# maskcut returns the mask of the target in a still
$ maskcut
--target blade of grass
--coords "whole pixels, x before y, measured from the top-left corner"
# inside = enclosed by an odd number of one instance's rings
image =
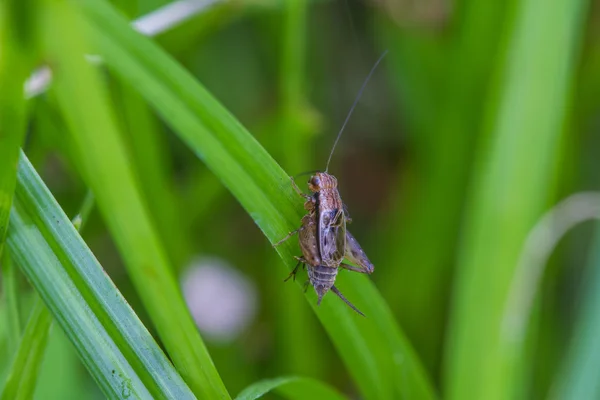
[[[433,32],[408,31],[390,23],[381,24],[387,36],[392,38],[390,62],[394,68],[393,79],[401,80],[397,92],[402,98],[402,105],[409,122],[411,139],[416,154],[415,177],[409,180],[410,187],[400,191],[391,204],[401,205],[396,211],[381,217],[388,227],[375,242],[384,244],[378,247],[387,250],[386,254],[374,255],[375,261],[384,257],[395,260],[400,267],[387,269],[378,278],[382,285],[381,290],[401,321],[406,332],[414,340],[414,344],[429,370],[439,374],[450,293],[448,282],[451,277],[457,242],[457,238],[467,185],[472,169],[473,150],[482,124],[484,103],[479,100],[488,94],[491,87],[490,72],[498,61],[498,49],[501,37],[508,23],[513,0],[503,1],[458,1],[453,12],[453,24],[455,28],[443,35],[435,36]],[[406,188],[407,164],[402,162],[398,175]]]
[[[102,397],[103,394],[93,380],[89,379],[87,371],[81,371],[85,369],[75,349],[60,327],[54,324],[49,336],[42,366],[36,384],[35,399],[58,399],[71,400]],[[60,368],[56,367],[60,364]]]
[[[242,2],[222,1],[217,2],[204,2],[205,7],[189,18],[182,21],[171,29],[160,32],[154,36],[155,40],[165,48],[172,54],[180,54],[187,49],[191,48],[211,35],[234,22],[241,16],[250,5]],[[195,5],[199,6],[202,2],[196,2]]]
[[[600,332],[600,226],[597,225],[590,253],[588,270],[584,285],[581,307],[564,363],[562,365],[551,389],[549,399],[585,399],[600,398],[600,383],[597,372],[600,367],[600,343],[598,339]]]
[[[36,21],[37,6],[34,1],[5,1],[0,4],[0,89],[0,148],[0,259],[4,299],[7,305],[7,318],[8,334],[7,342],[10,353],[17,348],[20,337],[20,324],[16,275],[15,269],[7,255],[2,255],[9,223],[10,212],[16,180],[16,168],[19,150],[24,138],[27,121],[25,101],[23,94],[23,86],[32,64],[37,36]]]
[[[555,206],[540,219],[529,233],[521,252],[505,308],[502,324],[503,338],[506,343],[506,352],[511,351],[511,363],[517,367],[527,364],[529,352],[535,353],[535,360],[539,360],[542,349],[538,348],[541,336],[536,331],[540,329],[539,316],[535,312],[535,299],[543,290],[542,282],[547,281],[553,270],[547,266],[550,257],[561,240],[569,231],[579,224],[586,221],[600,218],[600,194],[592,192],[582,192],[570,196]],[[536,366],[527,365],[519,375],[519,381],[527,382],[533,379],[527,372]],[[535,338],[535,346],[527,343],[530,338]],[[576,377],[569,384],[582,381]],[[535,393],[529,392],[526,397],[531,397]],[[568,396],[560,398],[581,398]],[[583,398],[594,398],[594,396],[584,396]],[[526,383],[524,390],[530,389]],[[533,352],[530,347],[536,347]],[[579,342],[574,340],[578,347]],[[587,350],[594,347],[590,346]]]
[[[546,204],[556,165],[558,144],[567,109],[573,62],[577,55],[581,17],[586,1],[560,1],[549,7],[541,0],[525,0],[517,5],[514,28],[510,32],[505,60],[501,67],[497,101],[488,103],[490,140],[482,144],[475,182],[472,189],[469,215],[459,257],[459,268],[455,289],[455,300],[448,344],[447,363],[445,370],[449,399],[473,398],[500,399],[512,398],[517,388],[514,373],[519,366],[514,366],[512,354],[502,337],[501,326],[504,308],[524,239]]]
[[[40,298],[36,295],[35,302],[22,338],[17,351],[17,355],[10,370],[10,374],[2,393],[0,399],[5,400],[31,399],[37,386],[38,373],[41,367],[46,348],[46,345],[52,324],[52,318],[50,313]],[[73,218],[73,224],[80,233],[83,221],[86,221],[93,204],[93,195],[88,191],[79,213]]]
[[[280,59],[279,76],[278,122],[270,134],[275,138],[285,131],[285,140],[278,140],[277,146],[283,158],[283,163],[288,170],[298,172],[310,169],[314,159],[310,145],[315,134],[314,118],[309,118],[314,114],[305,98],[306,81],[305,77],[306,29],[308,7],[307,0],[284,2],[281,23]],[[320,377],[329,369],[329,357],[323,357],[324,351],[321,337],[314,334],[317,321],[306,306],[303,297],[297,293],[291,294],[289,285],[277,285],[272,289],[280,300],[274,304],[274,309],[277,314],[278,353],[281,366],[280,373],[298,374],[303,376]],[[269,268],[279,262],[277,254],[273,252],[267,264]],[[272,276],[269,270],[264,275]]]
[[[109,67],[133,85],[223,182],[239,201],[273,244],[298,225],[302,214],[301,200],[291,189],[288,176],[230,113],[226,110],[186,71],[163,51],[150,41],[131,30],[124,19],[115,13],[107,3],[99,1],[87,1],[83,3],[87,17],[90,37]],[[433,398],[434,392],[417,358],[399,329],[389,309],[379,294],[365,277],[349,277],[342,279],[344,291],[348,285],[357,293],[366,288],[371,297],[364,303],[356,304],[370,317],[366,319],[354,314],[338,299],[327,297],[317,312],[313,292],[308,295],[312,305],[365,399],[385,399],[403,396],[414,398]],[[290,241],[276,249],[290,270],[295,264],[293,257],[298,250]],[[385,332],[383,327],[394,327],[391,333]]]
[[[7,243],[12,256],[39,294],[57,322],[65,332],[77,350],[83,362],[108,398],[117,398],[127,395],[138,398],[169,398],[194,399],[193,395],[123,297],[115,287],[23,154],[19,163],[18,178]]]
[[[225,399],[229,397],[185,304],[167,257],[151,219],[134,173],[130,167],[123,139],[116,125],[113,111],[108,103],[105,90],[96,71],[82,58],[86,50],[83,26],[78,10],[65,3],[54,3],[48,9],[46,29],[47,45],[54,64],[58,66],[54,86],[60,106],[70,128],[73,147],[86,181],[96,196],[99,208],[122,254],[130,276],[169,354],[186,381],[199,398]]]
[[[252,400],[260,398],[270,392],[275,392],[290,399],[297,399],[299,400],[312,398],[317,399],[341,400],[345,398],[335,390],[327,385],[313,379],[298,377],[279,377],[281,378],[268,379],[257,382],[244,389],[234,400]]]
[[[131,22],[134,27],[141,32],[151,36],[155,35],[168,34],[172,29],[176,29],[181,24],[193,24],[195,18],[201,17],[202,13],[212,10],[212,2],[197,2],[194,0],[179,0],[165,5],[159,9],[155,10],[132,21]],[[49,67],[42,67],[35,71],[26,82],[26,97],[29,98],[37,96],[46,91],[52,80],[52,73]],[[173,8],[186,11],[173,14],[172,12]]]
[[[114,95],[115,110],[118,110],[127,150],[134,171],[141,190],[147,203],[148,209],[161,240],[173,265],[180,267],[189,256],[188,234],[182,225],[178,207],[173,206],[177,203],[173,188],[170,180],[171,170],[167,144],[164,139],[157,119],[137,92],[125,82],[117,80],[112,86]]]
[[[6,317],[5,317],[7,329],[7,348],[10,355],[17,347],[21,336],[21,327],[19,311],[19,302],[17,290],[17,274],[16,269],[10,257],[7,253],[3,252],[1,256],[3,298],[6,305]]]
[[[2,252],[7,232],[11,206],[16,178],[16,168],[19,150],[24,138],[26,127],[26,110],[23,92],[24,83],[32,63],[34,47],[37,31],[35,21],[37,6],[34,2],[30,1],[21,2],[17,1],[5,1],[0,4],[0,89],[0,154],[0,256]]]
[[[39,297],[36,300],[23,335],[17,354],[4,388],[0,396],[0,400],[20,400],[31,399],[36,387],[37,374],[42,361],[46,344],[52,321],[51,315]]]

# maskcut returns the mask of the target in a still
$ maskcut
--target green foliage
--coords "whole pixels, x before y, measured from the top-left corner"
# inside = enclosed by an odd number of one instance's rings
[[[338,2],[292,1],[189,3],[190,16],[149,38],[135,31],[153,20],[142,14],[182,6],[154,0],[10,1],[0,4],[0,248],[2,259],[0,350],[1,399],[30,398],[47,394],[74,399],[97,394],[110,398],[227,398],[239,392],[237,399],[274,398],[307,399],[435,399],[592,398],[597,397],[599,244],[584,230],[576,230],[529,289],[536,302],[518,311],[528,316],[519,334],[527,340],[513,340],[505,329],[507,304],[514,305],[512,286],[520,283],[523,252],[542,214],[566,194],[598,186],[597,135],[592,129],[600,95],[600,42],[586,24],[587,0],[560,1],[550,7],[540,0],[489,2],[467,0],[453,3],[427,0],[418,8],[403,2]],[[292,190],[288,176],[324,166],[339,125],[373,62],[385,47],[391,52],[368,87],[336,151],[331,168],[354,220],[349,227],[377,266],[372,277],[343,271],[335,284],[367,317],[357,315],[332,294],[318,307],[312,289],[302,294],[302,280],[282,284],[300,252],[294,238],[273,250],[272,245],[300,224],[303,200]],[[24,80],[43,62],[53,73],[47,93],[28,101],[23,94]],[[235,270],[241,283],[231,292],[232,276],[222,282],[203,275],[201,286],[188,289],[191,279],[184,269],[206,271],[208,263],[215,271]],[[210,332],[207,316],[221,322],[237,315],[238,308],[246,310],[249,323],[233,334]],[[586,270],[578,268],[589,246]],[[86,223],[85,242],[77,229]]]
[[[236,398],[236,400],[253,400],[261,397],[267,393],[274,391],[280,393],[285,397],[291,399],[307,399],[312,398],[338,400],[345,399],[339,393],[318,381],[307,378],[291,377],[283,377],[281,378],[269,379],[257,382],[242,391]]]
[[[456,285],[456,298],[448,351],[449,360],[448,367],[449,397],[459,399],[472,396],[489,399],[513,398],[515,386],[512,382],[520,366],[519,355],[515,355],[509,340],[504,337],[503,316],[516,266],[526,238],[549,200],[564,118],[569,101],[568,97],[580,33],[580,19],[584,1],[562,3],[562,8],[547,9],[543,17],[547,23],[535,25],[541,3],[531,0],[522,2],[517,9],[513,34],[509,39],[505,61],[501,68],[497,102],[490,103],[489,120],[490,140],[481,142],[480,158],[475,161],[480,171],[475,176],[470,202],[472,209],[466,220],[464,243],[459,255],[459,267]],[[553,49],[548,49],[544,45],[548,41],[554,43]],[[532,158],[534,148],[537,156]]]
[[[168,258],[148,212],[135,176],[129,165],[128,155],[104,89],[96,72],[81,56],[85,51],[86,46],[82,39],[83,27],[77,13],[67,5],[57,3],[48,8],[47,46],[61,72],[56,77],[55,88],[58,101],[71,130],[74,153],[82,155],[75,158],[91,189],[124,257],[132,278],[162,340],[175,364],[180,368],[188,382],[198,396],[210,398],[228,398],[228,394],[212,364],[211,360],[187,310],[177,287]],[[106,154],[111,154],[110,163],[106,162]],[[58,31],[62,34],[49,34]]]
[[[52,318],[50,313],[40,299],[36,298],[35,304],[32,310],[26,327],[14,362],[11,368],[11,373],[3,390],[0,398],[4,400],[13,400],[30,399],[33,395],[38,377],[38,373],[44,353],[48,336],[52,322]]]
[[[225,184],[272,242],[294,229],[301,215],[295,205],[299,203],[286,175],[266,152],[242,126],[194,79],[148,40],[130,30],[126,23],[100,3],[88,2],[85,8],[90,19],[91,36],[95,41],[98,50],[112,70],[126,80],[135,81],[134,85],[165,120]],[[364,320],[350,312],[342,302],[327,302],[318,315],[365,396],[372,398],[388,398],[395,395],[410,394],[420,397],[431,397],[432,392],[408,343],[399,330],[383,300],[364,277],[346,280],[350,291],[360,294],[367,294],[365,302],[360,305],[373,321]],[[291,270],[295,262],[290,244],[277,249]],[[382,339],[373,345],[365,341],[366,331]],[[394,361],[401,357],[407,361],[399,365]],[[393,379],[397,375],[410,377],[405,380]],[[168,76],[169,80],[159,80],[159,76]]]
[[[191,392],[105,273],[100,265],[26,159],[22,158],[19,165],[18,182],[7,243],[13,257],[41,297],[57,322],[65,331],[91,374],[109,398],[119,398],[128,393],[132,396],[140,398],[193,398]]]
[[[8,256],[3,256],[3,250],[9,223],[10,212],[16,179],[16,170],[19,148],[22,144],[26,128],[26,106],[23,88],[26,79],[33,65],[33,60],[36,54],[36,1],[7,1],[0,4],[0,88],[2,88],[0,96],[0,259],[2,264],[3,290],[7,303],[7,325],[9,329],[8,338],[9,348],[15,348],[19,338],[20,324],[18,309],[18,302],[16,272]]]

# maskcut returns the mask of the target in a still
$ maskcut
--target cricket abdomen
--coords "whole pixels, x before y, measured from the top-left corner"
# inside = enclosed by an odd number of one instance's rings
[[[309,268],[308,271],[309,278],[313,286],[324,286],[330,288],[335,282],[336,277],[339,269],[320,265],[318,266]]]
[[[322,298],[331,288],[334,284],[338,272],[338,268],[327,267],[325,266],[319,265],[314,267],[308,266],[308,273],[309,279],[316,292],[318,296],[318,300],[317,304],[320,304]]]

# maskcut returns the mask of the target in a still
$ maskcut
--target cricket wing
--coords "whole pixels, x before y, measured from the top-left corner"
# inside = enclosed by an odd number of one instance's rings
[[[360,272],[371,274],[374,270],[374,265],[370,261],[363,250],[358,242],[348,230],[346,230],[346,239],[345,256],[351,263],[355,264],[360,267]]]
[[[346,246],[346,228],[343,210],[337,209],[322,212],[319,221],[319,245],[322,264],[329,267],[338,267],[343,260]]]

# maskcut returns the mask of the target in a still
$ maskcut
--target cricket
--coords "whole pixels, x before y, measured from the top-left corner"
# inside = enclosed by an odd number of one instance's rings
[[[309,280],[305,283],[305,290],[310,282],[318,296],[317,305],[319,305],[327,292],[331,290],[351,308],[359,314],[364,316],[334,285],[339,268],[361,273],[370,274],[374,271],[374,267],[357,241],[346,228],[347,223],[352,222],[349,213],[339,194],[337,178],[328,173],[329,165],[338,142],[369,80],[379,64],[388,52],[384,51],[376,62],[364,81],[349,111],[332,147],[326,166],[325,172],[317,172],[308,180],[308,188],[311,194],[304,193],[296,184],[294,178],[290,177],[293,189],[305,199],[304,208],[309,213],[302,218],[301,225],[297,230],[293,231],[274,245],[278,246],[294,235],[298,234],[302,256],[296,258],[299,262],[285,281],[291,277],[295,277],[300,265],[307,266]],[[357,266],[344,263],[344,258]]]

